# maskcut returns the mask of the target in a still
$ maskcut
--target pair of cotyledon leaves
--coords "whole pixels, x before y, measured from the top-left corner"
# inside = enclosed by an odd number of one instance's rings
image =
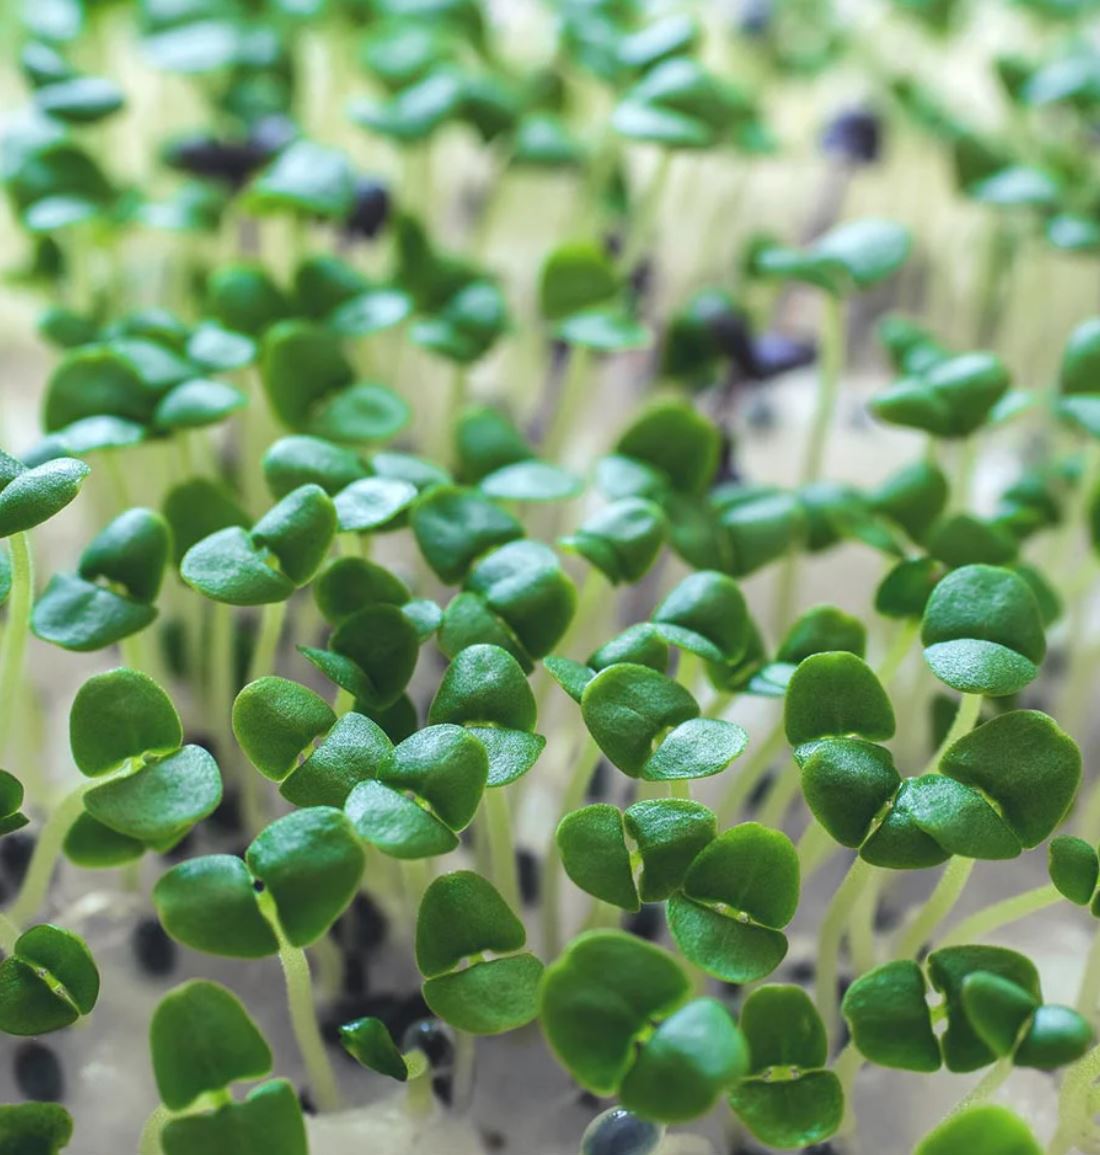
[[[150,509],[132,508],[113,520],[82,552],[77,574],[54,574],[35,604],[31,626],[38,637],[67,649],[85,651],[102,649],[149,626],[157,616],[155,602],[171,552],[171,530],[163,517]]]
[[[668,928],[684,956],[709,974],[731,984],[754,981],[771,974],[787,954],[788,944],[782,929],[793,919],[799,899],[800,878],[797,854],[786,834],[749,822],[717,835],[714,814],[705,806],[688,800],[665,799],[637,802],[623,813],[611,805],[597,804],[576,810],[561,821],[556,836],[565,870],[578,886],[600,899],[627,910],[638,910],[641,902],[667,901]]]
[[[811,656],[798,667],[787,690],[785,724],[802,772],[803,793],[814,816],[837,842],[857,849],[867,862],[896,869],[919,869],[941,863],[953,855],[991,859],[1010,858],[1044,840],[1063,818],[1076,792],[1081,776],[1081,755],[1074,742],[1048,716],[1036,711],[1018,710],[1002,714],[961,737],[944,752],[935,771],[903,781],[887,748],[877,744],[894,734],[894,714],[884,690],[869,668],[852,654],[828,653]]]
[[[671,1123],[688,1121],[706,1113],[723,1093],[740,1119],[760,1141],[785,1148],[822,1142],[837,1130],[843,1114],[843,1094],[836,1076],[825,1070],[827,1045],[822,1021],[804,991],[792,986],[765,986],[753,992],[743,1005],[739,1027],[721,1004],[711,998],[692,998],[692,985],[672,954],[617,930],[580,935],[544,973],[539,996],[539,1021],[553,1052],[583,1087],[599,1095],[616,1095],[624,1106],[643,1117]]]
[[[876,968],[859,977],[847,991],[841,1006],[857,1048],[867,1059],[879,1065],[923,1072],[937,1071],[943,1064],[952,1072],[968,1072],[1009,1056],[1015,1066],[1052,1070],[1076,1061],[1093,1045],[1094,1031],[1087,1021],[1070,1008],[1043,1003],[1036,967],[1024,956],[1002,947],[982,945],[947,947],[930,954],[925,965],[933,988],[943,995],[947,1027],[941,1036],[934,1034],[925,975],[919,963],[902,959]]]
[[[546,740],[534,731],[536,716],[534,697],[519,665],[505,650],[481,644],[464,649],[449,666],[429,711],[429,725],[394,746],[377,724],[355,712],[338,719],[328,705],[308,688],[273,676],[248,685],[237,698],[233,713],[234,732],[251,761],[266,776],[280,782],[283,795],[298,806],[345,806],[360,836],[396,857],[420,857],[448,852],[458,845],[457,833],[473,818],[485,789],[505,786],[527,772],[540,755]]]
[[[150,1023],[150,1043],[154,1072],[161,1100],[172,1114],[161,1130],[160,1141],[166,1155],[197,1155],[204,1151],[230,1149],[243,1155],[306,1155],[307,1140],[297,1095],[286,1079],[264,1082],[240,1102],[230,1100],[211,1110],[195,1110],[195,1104],[204,1096],[228,1093],[235,1082],[257,1080],[271,1073],[273,1057],[268,1044],[236,996],[217,983],[195,979],[171,990],[160,1002]]]
[[[183,744],[183,732],[178,713],[165,692],[147,675],[128,669],[119,669],[91,677],[79,690],[70,713],[70,742],[75,765],[86,778],[103,781],[89,787],[83,794],[84,809],[65,837],[64,852],[72,861],[87,867],[117,866],[141,856],[148,847],[162,853],[178,843],[192,827],[215,810],[223,798],[221,776],[214,758],[200,746]]]
[[[136,335],[123,335],[86,344],[67,352],[50,377],[42,416],[47,435],[34,452],[34,460],[43,461],[66,454],[81,456],[99,450],[119,450],[153,437],[220,423],[246,404],[246,396],[232,385],[204,377],[203,373],[222,366],[198,363],[186,353],[167,344],[160,331],[148,337],[139,329]]]
[[[8,955],[0,964],[0,1032],[18,1036],[36,1036],[60,1030],[91,1013],[98,999],[100,984],[99,972],[87,945],[75,934],[50,924],[43,924],[31,928],[19,936]]]
[[[210,599],[237,606],[253,606],[285,601],[299,587],[309,582],[325,559],[338,527],[337,511],[332,500],[319,485],[306,484],[290,492],[249,529],[236,524],[219,529],[191,545],[181,560],[180,573],[185,582]]]

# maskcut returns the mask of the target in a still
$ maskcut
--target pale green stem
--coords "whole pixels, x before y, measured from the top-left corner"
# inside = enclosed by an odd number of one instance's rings
[[[878,897],[884,878],[883,872],[875,871],[866,887],[860,895],[853,906],[849,932],[849,947],[853,968],[857,975],[866,973],[877,965],[878,959],[874,929],[874,921]]]
[[[1093,939],[1086,961],[1079,988],[1076,1004],[1077,1011],[1091,1023],[1095,1025],[1095,1017],[1098,1003],[1100,1003],[1100,932],[1097,932]]]
[[[760,780],[773,764],[785,742],[785,732],[781,716],[752,756],[734,776],[726,792],[716,807],[716,813],[720,827],[731,825],[738,816],[744,804]]]
[[[543,444],[543,457],[552,462],[560,462],[565,448],[578,423],[579,415],[588,399],[593,353],[591,349],[585,346],[574,345],[569,348],[568,358],[553,418]]]
[[[279,941],[279,958],[286,984],[291,1024],[300,1052],[305,1064],[310,1087],[319,1109],[324,1112],[339,1111],[341,1102],[337,1081],[329,1060],[318,1024],[315,1011],[309,963],[304,951],[287,942],[276,920],[271,919]]]
[[[672,779],[668,781],[669,798],[691,799],[692,795],[691,783],[691,779]]]
[[[975,864],[973,859],[956,856],[949,861],[928,900],[914,918],[899,936],[894,952],[894,959],[913,959],[921,947],[930,942],[935,930],[955,906],[962,894]]]
[[[440,425],[437,437],[437,460],[446,464],[452,459],[455,433],[459,418],[466,404],[467,390],[467,369],[463,364],[455,363],[452,367],[451,380],[446,405],[441,407]]]
[[[415,927],[421,900],[431,881],[431,873],[426,858],[400,860],[401,872],[407,912],[410,917],[410,925]]]
[[[802,461],[799,486],[815,484],[822,475],[827,443],[839,394],[845,359],[846,329],[846,304],[844,298],[826,292],[824,296],[821,324],[820,371],[814,414],[808,441]],[[778,580],[774,619],[777,636],[782,636],[790,621],[797,598],[798,579],[802,552],[799,543],[793,543],[784,562]]]
[[[403,1056],[409,1069],[409,1076],[403,1101],[404,1110],[413,1120],[422,1120],[433,1114],[435,1107],[435,1101],[433,1095],[431,1069],[422,1052],[416,1051]]]
[[[247,680],[250,683],[262,677],[275,673],[278,648],[287,612],[287,602],[282,601],[267,604],[263,607],[260,623],[259,631],[251,657]]]
[[[1100,1045],[1091,1050],[1077,1063],[1071,1066],[1065,1073],[1059,1098],[1059,1125],[1047,1149],[1047,1155],[1068,1155],[1078,1142],[1087,1138],[1096,1129],[1092,1117],[1091,1098],[1097,1081],[1100,1077]]]
[[[815,1000],[830,1040],[836,1037],[838,1023],[837,981],[839,969],[839,951],[853,905],[869,882],[875,868],[858,856],[837,889],[826,911],[819,930],[815,995]]]
[[[20,933],[19,929],[6,914],[0,913],[0,951],[6,954],[11,954]]]
[[[998,1060],[972,1090],[963,1097],[952,1109],[949,1114],[953,1115],[986,1102],[1006,1080],[1013,1071],[1012,1055],[1009,1055]]]
[[[797,844],[797,852],[799,861],[800,877],[803,884],[822,866],[836,848],[836,845],[826,830],[816,820],[812,819]]]
[[[15,533],[8,539],[11,562],[11,586],[8,604],[7,623],[0,646],[0,757],[4,756],[8,749],[12,716],[22,688],[22,677],[34,590],[34,566],[28,533]]]
[[[936,944],[940,948],[974,942],[994,930],[1062,901],[1063,897],[1052,884],[1047,884],[991,905],[960,921]]]
[[[461,1115],[467,1113],[473,1101],[474,1083],[476,1072],[476,1038],[467,1032],[455,1030],[455,1051],[453,1093],[453,1109]]]
[[[144,631],[140,631],[120,640],[119,645],[123,665],[132,670],[145,673],[152,677],[151,664],[145,643]]]
[[[561,891],[562,873],[560,852],[556,842],[556,824],[546,850],[543,866],[541,911],[543,936],[543,954],[547,961],[556,957],[561,948]],[[582,751],[578,754],[574,770],[563,795],[559,820],[583,805],[588,788],[602,754],[594,740],[588,738]]]
[[[924,773],[935,772],[946,751],[957,741],[972,730],[979,717],[982,703],[982,694],[964,694],[961,699],[953,722],[940,745],[924,769]]]
[[[138,1155],[162,1155],[161,1134],[165,1125],[171,1118],[171,1113],[163,1105],[159,1105],[148,1118],[142,1130],[138,1144]]]
[[[774,780],[757,817],[757,821],[766,826],[776,827],[780,826],[792,802],[800,790],[801,780],[800,769],[792,759],[784,765]]]
[[[841,1133],[849,1133],[854,1129],[855,1120],[852,1090],[855,1080],[865,1063],[863,1057],[853,1043],[849,1042],[839,1054],[833,1065],[833,1070],[841,1084],[845,1107]]]
[[[344,978],[344,962],[338,944],[328,935],[324,935],[309,947],[310,957],[317,963],[318,983],[322,998],[336,998],[342,990]]]
[[[84,808],[84,794],[93,783],[83,782],[65,796],[52,812],[39,834],[19,894],[6,912],[8,918],[17,928],[24,928],[34,917],[44,903],[65,838]]]
[[[652,237],[663,194],[667,184],[672,162],[672,151],[663,148],[639,202],[638,210],[630,224],[619,264],[622,270],[628,274],[643,254]]]
[[[876,669],[876,673],[883,686],[888,686],[896,675],[920,630],[920,619],[911,619],[904,622],[898,629],[886,653]]]
[[[112,492],[112,497],[118,513],[122,513],[132,506],[125,474],[118,458],[119,450],[105,450],[99,456]]]
[[[484,816],[484,827],[487,831],[492,865],[492,877],[497,888],[513,911],[519,911],[521,907],[517,868],[508,799],[504,787],[487,788],[483,796]]]

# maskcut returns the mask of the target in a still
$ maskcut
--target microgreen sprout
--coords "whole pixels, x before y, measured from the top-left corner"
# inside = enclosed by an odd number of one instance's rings
[[[1095,141],[1100,69],[1087,0],[1016,0],[1010,12],[955,0],[747,1],[730,20],[713,6],[620,0],[264,0],[227,4],[49,2],[0,5],[4,275],[0,475],[0,1022],[19,1103],[0,1104],[0,1155],[138,1150],[139,1155],[334,1155],[338,1152],[677,1155],[713,1146],[954,1155],[1038,1155],[1100,1150],[1100,785],[1095,775],[1096,554],[1100,547],[1100,321],[1085,304],[1100,248]],[[956,1104],[936,1117],[930,1076]]]

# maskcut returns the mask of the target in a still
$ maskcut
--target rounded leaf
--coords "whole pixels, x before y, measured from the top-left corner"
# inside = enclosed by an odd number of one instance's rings
[[[698,716],[699,708],[692,695],[677,682],[649,668],[629,663],[618,663],[603,670],[586,685],[581,700],[582,714],[587,728],[601,749],[616,766],[634,777],[640,776],[654,751],[655,745],[667,729]]]
[[[283,932],[292,946],[308,946],[324,935],[358,892],[365,863],[365,854],[350,822],[342,811],[331,807],[313,807],[296,811],[273,822],[253,840],[246,852],[246,861],[253,875],[264,884],[265,892],[273,900]]]
[[[91,470],[85,463],[69,457],[61,457],[20,472],[0,488],[0,537],[8,537],[15,533],[24,532],[48,520],[74,500]]]
[[[416,488],[406,481],[374,477],[367,477],[353,482],[337,494],[334,499],[340,531],[362,533],[378,531],[389,525],[405,510],[411,505],[418,495]]]
[[[521,950],[527,941],[523,925],[493,885],[473,871],[456,871],[436,878],[426,890],[418,912],[415,941],[417,967],[427,979],[455,970],[466,959],[486,952],[505,953]]]
[[[991,1104],[982,1104],[952,1114],[924,1138],[915,1149],[914,1155],[991,1155],[1041,1155],[1042,1149],[1024,1122],[1006,1108]]]
[[[79,571],[81,577],[91,581],[101,578],[121,584],[129,595],[138,601],[152,602],[158,594],[171,550],[171,530],[162,516],[149,509],[135,508],[124,512],[97,535],[81,555]]]
[[[530,953],[523,954],[479,963],[457,971],[427,979],[423,985],[423,996],[432,1013],[457,1029],[476,1035],[493,1035],[517,1029],[532,1021],[538,1013],[538,989],[544,965]]]
[[[181,576],[187,584],[212,600],[240,606],[261,605],[288,600],[296,586],[289,578],[269,564],[270,552],[261,545],[244,529],[238,526],[229,526],[202,539],[188,549],[181,563]]]
[[[201,1095],[228,1089],[233,1082],[260,1078],[270,1072],[273,1060],[271,1050],[238,998],[223,986],[205,980],[192,980],[170,991],[158,1005],[150,1025],[150,1042],[154,1073],[160,1098],[171,1111],[185,1110]]]
[[[844,1113],[844,1094],[839,1080],[831,1071],[815,1070],[794,1079],[771,1082],[761,1079],[746,1079],[735,1085],[729,1096],[730,1106],[741,1121],[756,1138],[769,1145],[781,1148],[799,1148],[824,1142],[839,1129]]]
[[[639,893],[643,902],[663,901],[682,885],[686,873],[697,856],[717,835],[715,814],[705,806],[690,800],[672,798],[639,801],[630,806],[623,815],[626,831],[634,843],[641,858],[642,869],[639,881]]]
[[[76,652],[87,652],[103,649],[148,627],[157,617],[157,609],[72,574],[54,574],[32,609],[31,627],[36,636],[61,648]]]
[[[345,810],[359,836],[389,856],[401,859],[413,859],[433,857],[448,853],[459,845],[458,836],[439,819],[403,792],[393,789],[378,781],[367,780],[354,787],[346,799]]]
[[[890,739],[895,731],[894,711],[884,688],[872,670],[862,659],[851,653],[839,651],[812,655],[799,664],[788,686],[785,703],[784,722],[788,740],[796,746],[822,738],[854,735],[874,741]]]
[[[930,1010],[926,997],[926,983],[919,965],[911,960],[899,960],[876,968],[858,977],[845,993],[840,1009],[849,1026],[855,1046],[866,1059],[880,1066],[931,1073],[939,1069],[942,1061],[938,1041],[933,1031]]]
[[[807,804],[816,819],[837,842],[846,847],[857,848],[865,841],[876,817],[902,784],[889,751],[884,747],[857,739],[836,738],[824,740],[814,745],[810,755],[801,766],[802,789]]]
[[[207,750],[197,745],[188,745],[162,758],[152,760],[134,774],[114,779],[91,789],[84,796],[85,807],[91,816],[117,832],[162,850],[170,848],[199,821],[213,813],[222,800],[222,780],[217,763]]]
[[[337,718],[328,703],[313,691],[295,682],[275,676],[267,676],[251,683],[241,690],[234,702],[232,714],[233,733],[252,765],[272,781],[282,781],[298,764],[300,758],[316,739],[336,725]]]
[[[707,661],[730,664],[736,662],[744,653],[749,640],[749,625],[747,605],[739,586],[731,577],[712,571],[702,571],[693,574],[679,583],[665,598],[653,613],[652,620],[661,636],[668,642],[697,655]]]
[[[328,651],[301,646],[301,652],[331,680],[374,708],[386,708],[400,697],[413,674],[419,653],[419,637],[415,627],[397,607],[381,604],[368,607],[341,622],[331,636]]]
[[[1084,1056],[1095,1043],[1096,1037],[1092,1025],[1080,1014],[1071,1008],[1058,1005],[1044,1005],[1037,1008],[1027,1031],[1016,1050],[1013,1061],[1016,1066],[1050,1071],[1073,1063]]]
[[[599,1095],[615,1095],[635,1060],[637,1039],[650,1030],[653,1020],[670,1014],[690,995],[691,985],[680,966],[669,952],[621,931],[596,931],[582,934],[544,971],[539,998],[540,1023],[550,1046],[560,1062],[583,1087]]]
[[[390,739],[380,726],[370,719],[356,712],[349,712],[338,719],[325,737],[301,763],[283,780],[280,792],[287,800],[298,806],[344,806],[351,791],[361,782],[376,777],[383,777],[393,769],[394,749]]]
[[[529,732],[533,731],[537,721],[535,699],[521,666],[506,650],[494,645],[473,645],[462,650],[449,665],[429,710],[428,720],[432,723],[452,723],[463,725],[497,726]]]
[[[179,748],[183,739],[182,724],[173,704],[165,692],[147,675],[130,669],[117,669],[88,679],[78,691],[70,712],[70,744],[75,764],[85,776],[96,777],[116,769],[128,760],[167,754]]]
[[[407,1082],[409,1074],[408,1066],[387,1028],[378,1018],[368,1017],[340,1026],[340,1041],[342,1046],[360,1065],[401,1082]]]
[[[640,1050],[637,1060],[622,1082],[618,1096],[625,1107],[643,1117],[670,1123],[688,1122],[707,1113],[721,1094],[749,1069],[749,1050],[745,1039],[722,1004],[711,998],[699,998],[679,1009],[662,1022]]]
[[[410,523],[422,554],[432,569],[442,581],[451,584],[461,581],[475,560],[489,550],[523,536],[523,527],[516,519],[491,501],[472,490],[440,485],[423,494],[413,507],[410,516]]]
[[[209,855],[184,862],[163,875],[154,887],[153,898],[161,924],[170,936],[188,946],[207,953],[240,958],[258,958],[277,953],[278,942],[271,927],[259,910],[253,877],[241,859],[231,855]]]
[[[1077,791],[1082,772],[1081,753],[1073,739],[1060,728],[1052,718],[1038,711],[1019,710],[1001,714],[959,739],[943,754],[939,772],[983,792],[996,803],[1002,816],[1025,848],[1033,848],[1049,836],[1063,820]]]
[[[631,856],[625,841],[623,815],[616,807],[605,804],[594,804],[565,815],[559,824],[555,836],[563,868],[571,880],[586,893],[627,911],[637,911],[641,906],[634,880]]]
[[[1100,863],[1095,848],[1080,838],[1069,836],[1060,836],[1051,840],[1049,846],[1048,869],[1052,882],[1061,894],[1070,901],[1082,906],[1087,906],[1092,902],[1100,876]]]
[[[951,572],[934,588],[922,619],[921,638],[927,663],[939,679],[960,692],[1002,696],[1017,692],[1033,680],[1047,649],[1042,619],[1036,598],[1025,580],[1007,569],[973,564]]]

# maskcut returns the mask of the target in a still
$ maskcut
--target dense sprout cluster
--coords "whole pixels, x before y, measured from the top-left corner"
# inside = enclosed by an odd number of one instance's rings
[[[711,4],[568,0],[492,5],[486,0],[56,0],[0,7],[0,33],[22,101],[3,113],[0,167],[17,282],[49,356],[32,383],[6,375],[0,467],[0,1027],[23,1101],[0,1106],[0,1155],[104,1151],[104,1137],[63,1105],[67,1075],[42,1036],[106,1016],[98,915],[124,921],[146,979],[169,979],[182,955],[194,977],[172,986],[120,1048],[151,1068],[157,1095],[126,1141],[142,1155],[324,1155],[339,1138],[382,1155],[456,1149],[497,1089],[477,1075],[503,1034],[542,1072],[551,1057],[579,1121],[566,1146],[590,1155],[779,1149],[849,1150],[875,1069],[922,1074],[986,1072],[939,1125],[924,1116],[916,1155],[1026,1155],[1100,1152],[1100,938],[1075,970],[1076,1005],[1047,1001],[1037,961],[986,937],[1048,907],[1084,934],[1100,911],[1100,784],[1086,775],[1100,499],[1100,320],[1072,288],[1100,253],[1100,69],[1094,0],[888,0]],[[889,471],[869,482],[836,452],[843,419],[859,400],[861,438],[888,445]],[[291,1031],[274,1049],[253,1018],[277,970],[240,968],[266,958],[280,963]],[[1048,1072],[1044,1107],[1022,1114],[991,1099],[1018,1068]],[[43,772],[38,713],[68,722],[68,783]],[[371,991],[367,970],[383,952],[418,991],[402,1004]],[[868,598],[826,567],[850,556],[879,569]],[[754,440],[781,424],[780,468],[753,473]],[[541,1140],[521,1121],[483,1143],[541,1155]],[[999,901],[969,885],[976,862],[1001,864]],[[1028,856],[1040,855],[1050,883],[1027,889]]]

